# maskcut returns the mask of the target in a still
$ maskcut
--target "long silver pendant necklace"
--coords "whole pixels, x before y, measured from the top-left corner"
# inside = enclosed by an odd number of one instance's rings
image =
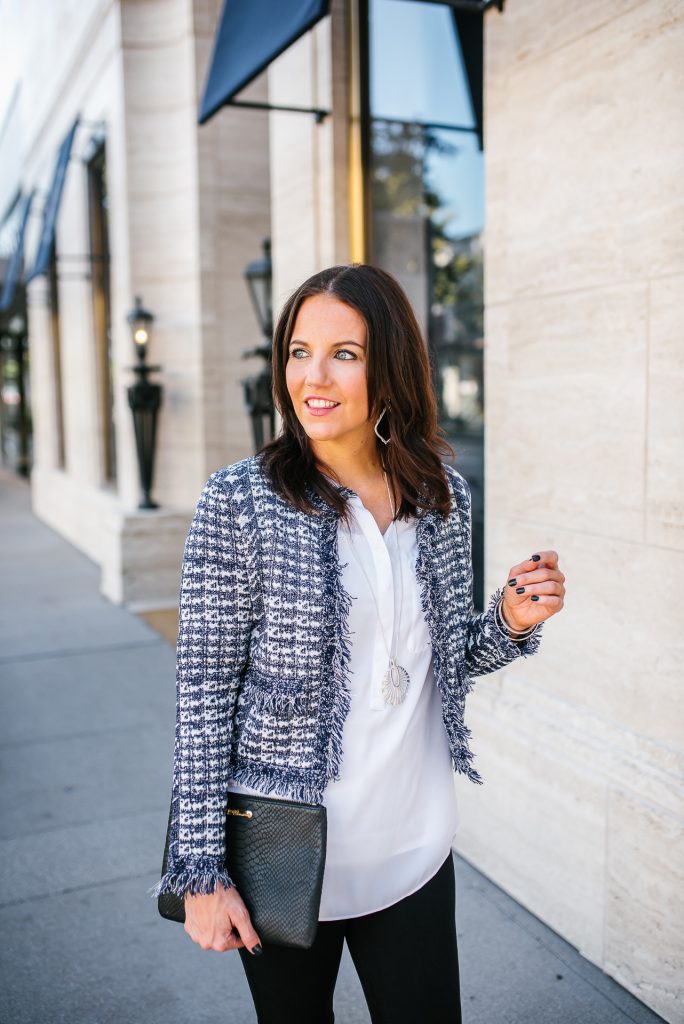
[[[393,638],[395,642],[395,649],[393,654],[388,645],[379,608],[372,585],[364,568],[361,560],[354,551],[356,561],[367,582],[375,607],[383,641],[389,660],[388,666],[381,683],[381,692],[386,703],[393,706],[397,706],[403,702],[406,696],[410,682],[410,676],[406,669],[398,663],[396,655],[396,635],[399,631],[393,629]],[[400,571],[400,603],[397,623],[401,624],[401,611],[403,603],[403,573],[399,548],[398,534],[396,526],[394,503],[390,491],[386,473],[383,471],[389,499]]]

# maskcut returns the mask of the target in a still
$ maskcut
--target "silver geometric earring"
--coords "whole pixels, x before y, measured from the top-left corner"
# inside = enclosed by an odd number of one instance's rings
[[[388,437],[386,440],[378,431],[378,426],[383,417],[389,408],[389,402],[383,409],[374,426],[374,431],[377,437],[386,445],[390,443],[392,437]]]

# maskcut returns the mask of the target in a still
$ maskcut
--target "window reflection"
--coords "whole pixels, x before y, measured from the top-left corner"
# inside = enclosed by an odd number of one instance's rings
[[[483,429],[483,289],[481,229],[482,218],[481,161],[475,138],[459,136],[422,126],[374,119],[371,128],[373,235],[373,260],[397,276],[409,295],[430,344],[442,427],[451,435],[481,436]]]
[[[447,4],[415,2],[407,0],[370,0],[370,102],[373,115],[380,118],[428,123],[452,123],[474,127],[475,121],[458,36],[454,28],[454,17]]]
[[[371,0],[369,45],[370,117],[369,131],[372,261],[394,274],[406,290],[428,342],[441,426],[457,453],[458,466],[469,481],[473,496],[473,550],[476,606],[482,607],[483,588],[484,396],[483,363],[483,283],[484,169],[455,17],[447,5],[395,0]]]

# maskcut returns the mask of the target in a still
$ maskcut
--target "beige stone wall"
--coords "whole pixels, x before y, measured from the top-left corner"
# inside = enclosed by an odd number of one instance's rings
[[[488,591],[505,581],[509,567],[540,548],[556,548],[566,577],[567,596],[564,611],[547,625],[540,656],[479,681],[468,706],[484,787],[458,785],[464,818],[456,848],[668,1021],[683,1021],[682,982],[684,975],[684,700],[684,608],[680,589],[684,573],[684,319],[684,220],[682,178],[684,135],[680,99],[684,91],[684,9],[680,3],[643,0],[568,5],[558,0],[508,0],[503,15],[491,10],[486,17],[485,141],[487,158],[486,293],[486,538]]]
[[[25,180],[47,189],[57,148],[77,112],[86,122],[106,122],[112,283],[112,328],[116,383],[117,487],[102,483],[102,416],[97,391],[90,285],[83,275],[87,263],[60,266],[59,288],[67,468],[57,467],[55,386],[45,278],[32,283],[29,295],[35,453],[32,494],[36,512],[102,566],[104,593],[140,609],[174,605],[177,597],[177,569],[190,514],[208,474],[252,451],[250,426],[243,404],[241,379],[261,368],[259,360],[242,360],[241,352],[262,342],[242,275],[247,262],[260,254],[262,238],[272,235],[274,260],[274,308],[276,313],[289,290],[320,267],[348,259],[348,4],[335,0],[332,14],[284,54],[240,98],[332,108],[335,113],[319,126],[311,115],[224,108],[200,129],[195,123],[221,6],[219,0],[91,0],[41,12],[37,4],[28,5],[23,18],[22,88]],[[154,493],[159,512],[138,512],[138,470],[127,394],[133,353],[125,316],[137,293],[156,316],[149,361],[162,364],[163,406],[159,422]],[[88,252],[86,170],[79,158],[92,131],[83,126],[77,135],[58,224],[58,253],[75,255]],[[41,219],[36,214],[30,227],[26,250],[34,252]]]
[[[268,114],[226,108],[200,129],[196,118],[220,9],[219,0],[92,0],[56,5],[27,4],[22,17],[22,111],[24,180],[47,190],[57,148],[77,113],[87,122],[79,130],[69,168],[57,230],[66,452],[66,469],[57,468],[55,396],[45,278],[34,281],[29,291],[35,458],[32,488],[35,511],[103,567],[103,591],[113,599],[141,607],[173,606],[177,598],[180,559],[187,526],[202,485],[211,472],[248,454],[253,446],[239,380],[259,367],[239,356],[261,340],[242,274],[245,264],[260,253],[261,240],[270,230]],[[88,253],[87,180],[81,157],[96,122],[106,123],[118,479],[116,489],[102,483],[102,411],[97,394],[91,295],[86,262],[67,259]],[[163,406],[159,421],[154,496],[162,508],[157,512],[139,513],[138,469],[127,392],[134,355],[125,317],[137,293],[156,316],[149,360],[162,365]],[[34,253],[41,219],[37,214],[30,224],[27,252]],[[251,97],[266,98],[266,77],[252,87]]]
[[[97,0],[84,4],[65,4],[60,10],[35,3],[26,5],[18,38],[21,48],[22,177],[26,187],[36,186],[38,193],[27,232],[26,254],[30,265],[35,255],[42,219],[42,209],[51,182],[57,150],[78,113],[83,121],[76,137],[66,177],[56,232],[58,262],[65,468],[58,467],[56,374],[51,339],[47,278],[36,278],[28,287],[34,457],[32,497],[35,512],[95,560],[102,563],[107,547],[104,521],[117,505],[116,495],[102,483],[101,453],[102,413],[98,402],[88,263],[87,177],[81,158],[100,121],[107,125],[111,214],[112,282],[115,310],[120,287],[121,257],[128,249],[119,229],[125,194],[125,165],[122,160],[123,110],[120,65],[120,19],[116,6]],[[122,335],[114,321],[115,346]],[[125,461],[120,468],[125,478]]]
[[[205,419],[202,452],[204,478],[215,469],[244,457],[253,451],[251,429],[243,403],[241,379],[262,369],[262,360],[243,360],[240,353],[263,343],[243,276],[247,262],[261,256],[261,241],[270,234],[270,161],[268,113],[226,106],[197,131],[198,158],[197,201],[199,212],[199,262],[202,328],[202,408]],[[190,0],[194,11],[196,108],[203,89],[222,3],[218,0]],[[239,95],[242,100],[267,101],[268,83],[264,73]]]

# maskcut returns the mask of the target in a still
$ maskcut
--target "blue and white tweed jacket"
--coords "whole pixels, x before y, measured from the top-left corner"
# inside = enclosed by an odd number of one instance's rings
[[[346,624],[351,598],[343,589],[337,549],[338,513],[310,489],[318,514],[300,512],[274,492],[263,473],[258,453],[212,474],[203,489],[186,540],[181,576],[176,682],[177,699],[168,870],[151,892],[212,893],[217,883],[232,885],[225,866],[225,813],[228,779],[291,798],[321,803],[326,784],[343,770],[342,729],[349,709],[348,670],[351,638]],[[486,674],[539,649],[541,626],[525,642],[507,640],[494,626],[493,610],[503,588],[494,593],[486,611],[475,615],[472,600],[471,523],[470,489],[463,476],[445,463],[453,498],[452,510],[445,521],[435,512],[418,517],[416,573],[433,652],[433,662],[454,769],[477,783],[483,781],[473,766],[463,711],[472,676]]]

